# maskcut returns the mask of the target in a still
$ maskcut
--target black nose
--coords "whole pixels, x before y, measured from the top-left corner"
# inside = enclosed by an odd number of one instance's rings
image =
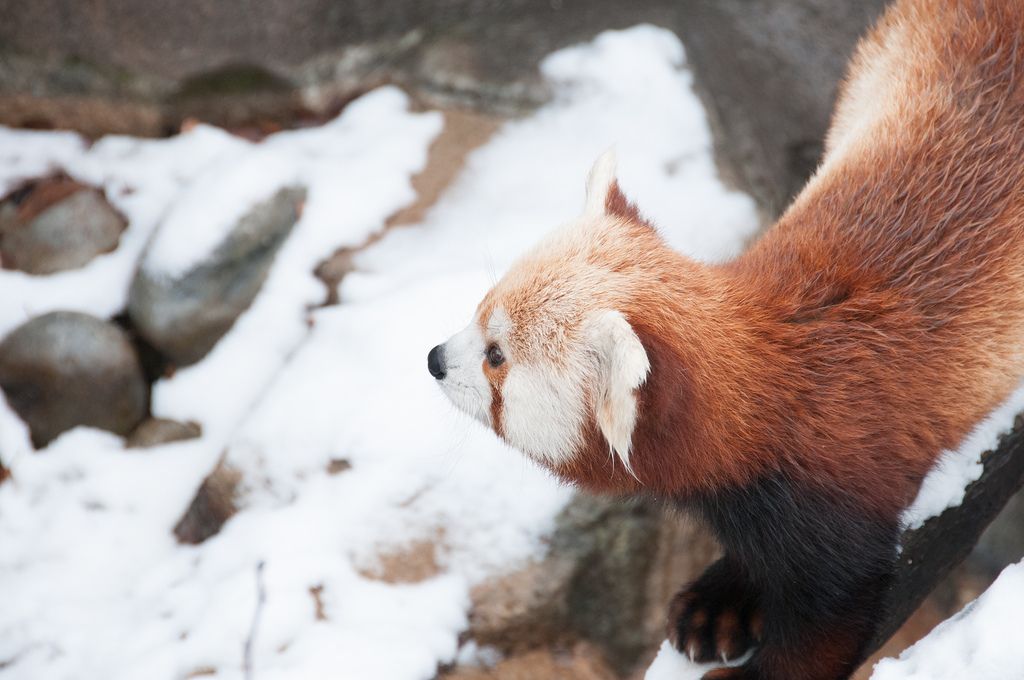
[[[439,344],[429,351],[427,363],[430,374],[436,379],[440,380],[444,378],[446,374],[443,364],[443,350]]]

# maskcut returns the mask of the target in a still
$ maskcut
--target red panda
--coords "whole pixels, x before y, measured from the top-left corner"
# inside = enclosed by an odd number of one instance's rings
[[[698,263],[670,249],[619,188],[610,156],[601,157],[589,176],[584,214],[520,259],[483,299],[470,326],[430,352],[427,367],[453,402],[561,479],[591,492],[661,497],[704,518],[722,542],[725,555],[669,604],[668,637],[695,660],[733,659],[753,649],[743,665],[710,671],[705,680],[834,680],[848,677],[860,662],[896,555],[901,516],[942,449],[955,448],[974,424],[1008,396],[1024,373],[1024,3],[1013,0],[899,0],[859,45],[838,101],[822,165],[782,217],[747,252],[725,264]]]

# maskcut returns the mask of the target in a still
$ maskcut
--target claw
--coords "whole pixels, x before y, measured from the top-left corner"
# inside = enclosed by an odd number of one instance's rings
[[[691,663],[695,662],[696,656],[696,643],[691,643],[688,647],[688,655]]]
[[[723,663],[727,663],[728,662],[727,655],[725,651],[721,651],[720,657]]]

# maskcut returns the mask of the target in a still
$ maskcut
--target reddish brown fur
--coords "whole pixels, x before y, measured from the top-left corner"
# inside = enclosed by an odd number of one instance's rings
[[[873,134],[827,164],[777,224],[745,255],[721,267],[698,264],[669,250],[615,187],[605,205],[631,220],[627,247],[604,250],[605,267],[627,277],[620,308],[645,344],[653,369],[640,394],[640,416],[633,438],[632,462],[640,483],[615,466],[597,432],[589,434],[590,450],[556,472],[587,488],[617,493],[647,490],[674,496],[742,484],[767,471],[782,469],[816,485],[852,488],[870,511],[892,518],[912,499],[923,476],[942,449],[956,447],[971,427],[1010,393],[1023,371],[1024,313],[1024,3],[959,3],[911,0],[894,8],[861,50],[885,43],[887,26],[908,26],[909,44],[901,46],[897,95]]]
[[[491,424],[494,432],[500,436],[504,436],[504,429],[502,420],[503,402],[503,397],[502,388],[508,369],[508,365],[502,365],[495,369],[490,367],[486,360],[484,360],[483,371],[489,383],[491,390],[491,401],[490,408]]]
[[[642,218],[637,206],[626,197],[621,190],[617,180],[612,182],[608,190],[605,200],[605,210],[607,214],[640,223],[646,221]]]

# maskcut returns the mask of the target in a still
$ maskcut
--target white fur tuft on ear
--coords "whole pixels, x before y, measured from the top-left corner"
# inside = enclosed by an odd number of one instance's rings
[[[610,148],[606,151],[595,161],[588,175],[586,189],[586,195],[585,212],[594,216],[606,213],[605,204],[607,195],[612,185],[616,180],[616,167],[617,163],[614,148]]]
[[[597,359],[597,372],[594,398],[595,414],[598,427],[614,453],[623,463],[628,471],[635,476],[630,461],[631,440],[637,417],[637,401],[635,390],[644,383],[650,370],[650,363],[646,352],[638,337],[622,314],[616,311],[602,311],[589,318],[585,324],[589,343]]]

